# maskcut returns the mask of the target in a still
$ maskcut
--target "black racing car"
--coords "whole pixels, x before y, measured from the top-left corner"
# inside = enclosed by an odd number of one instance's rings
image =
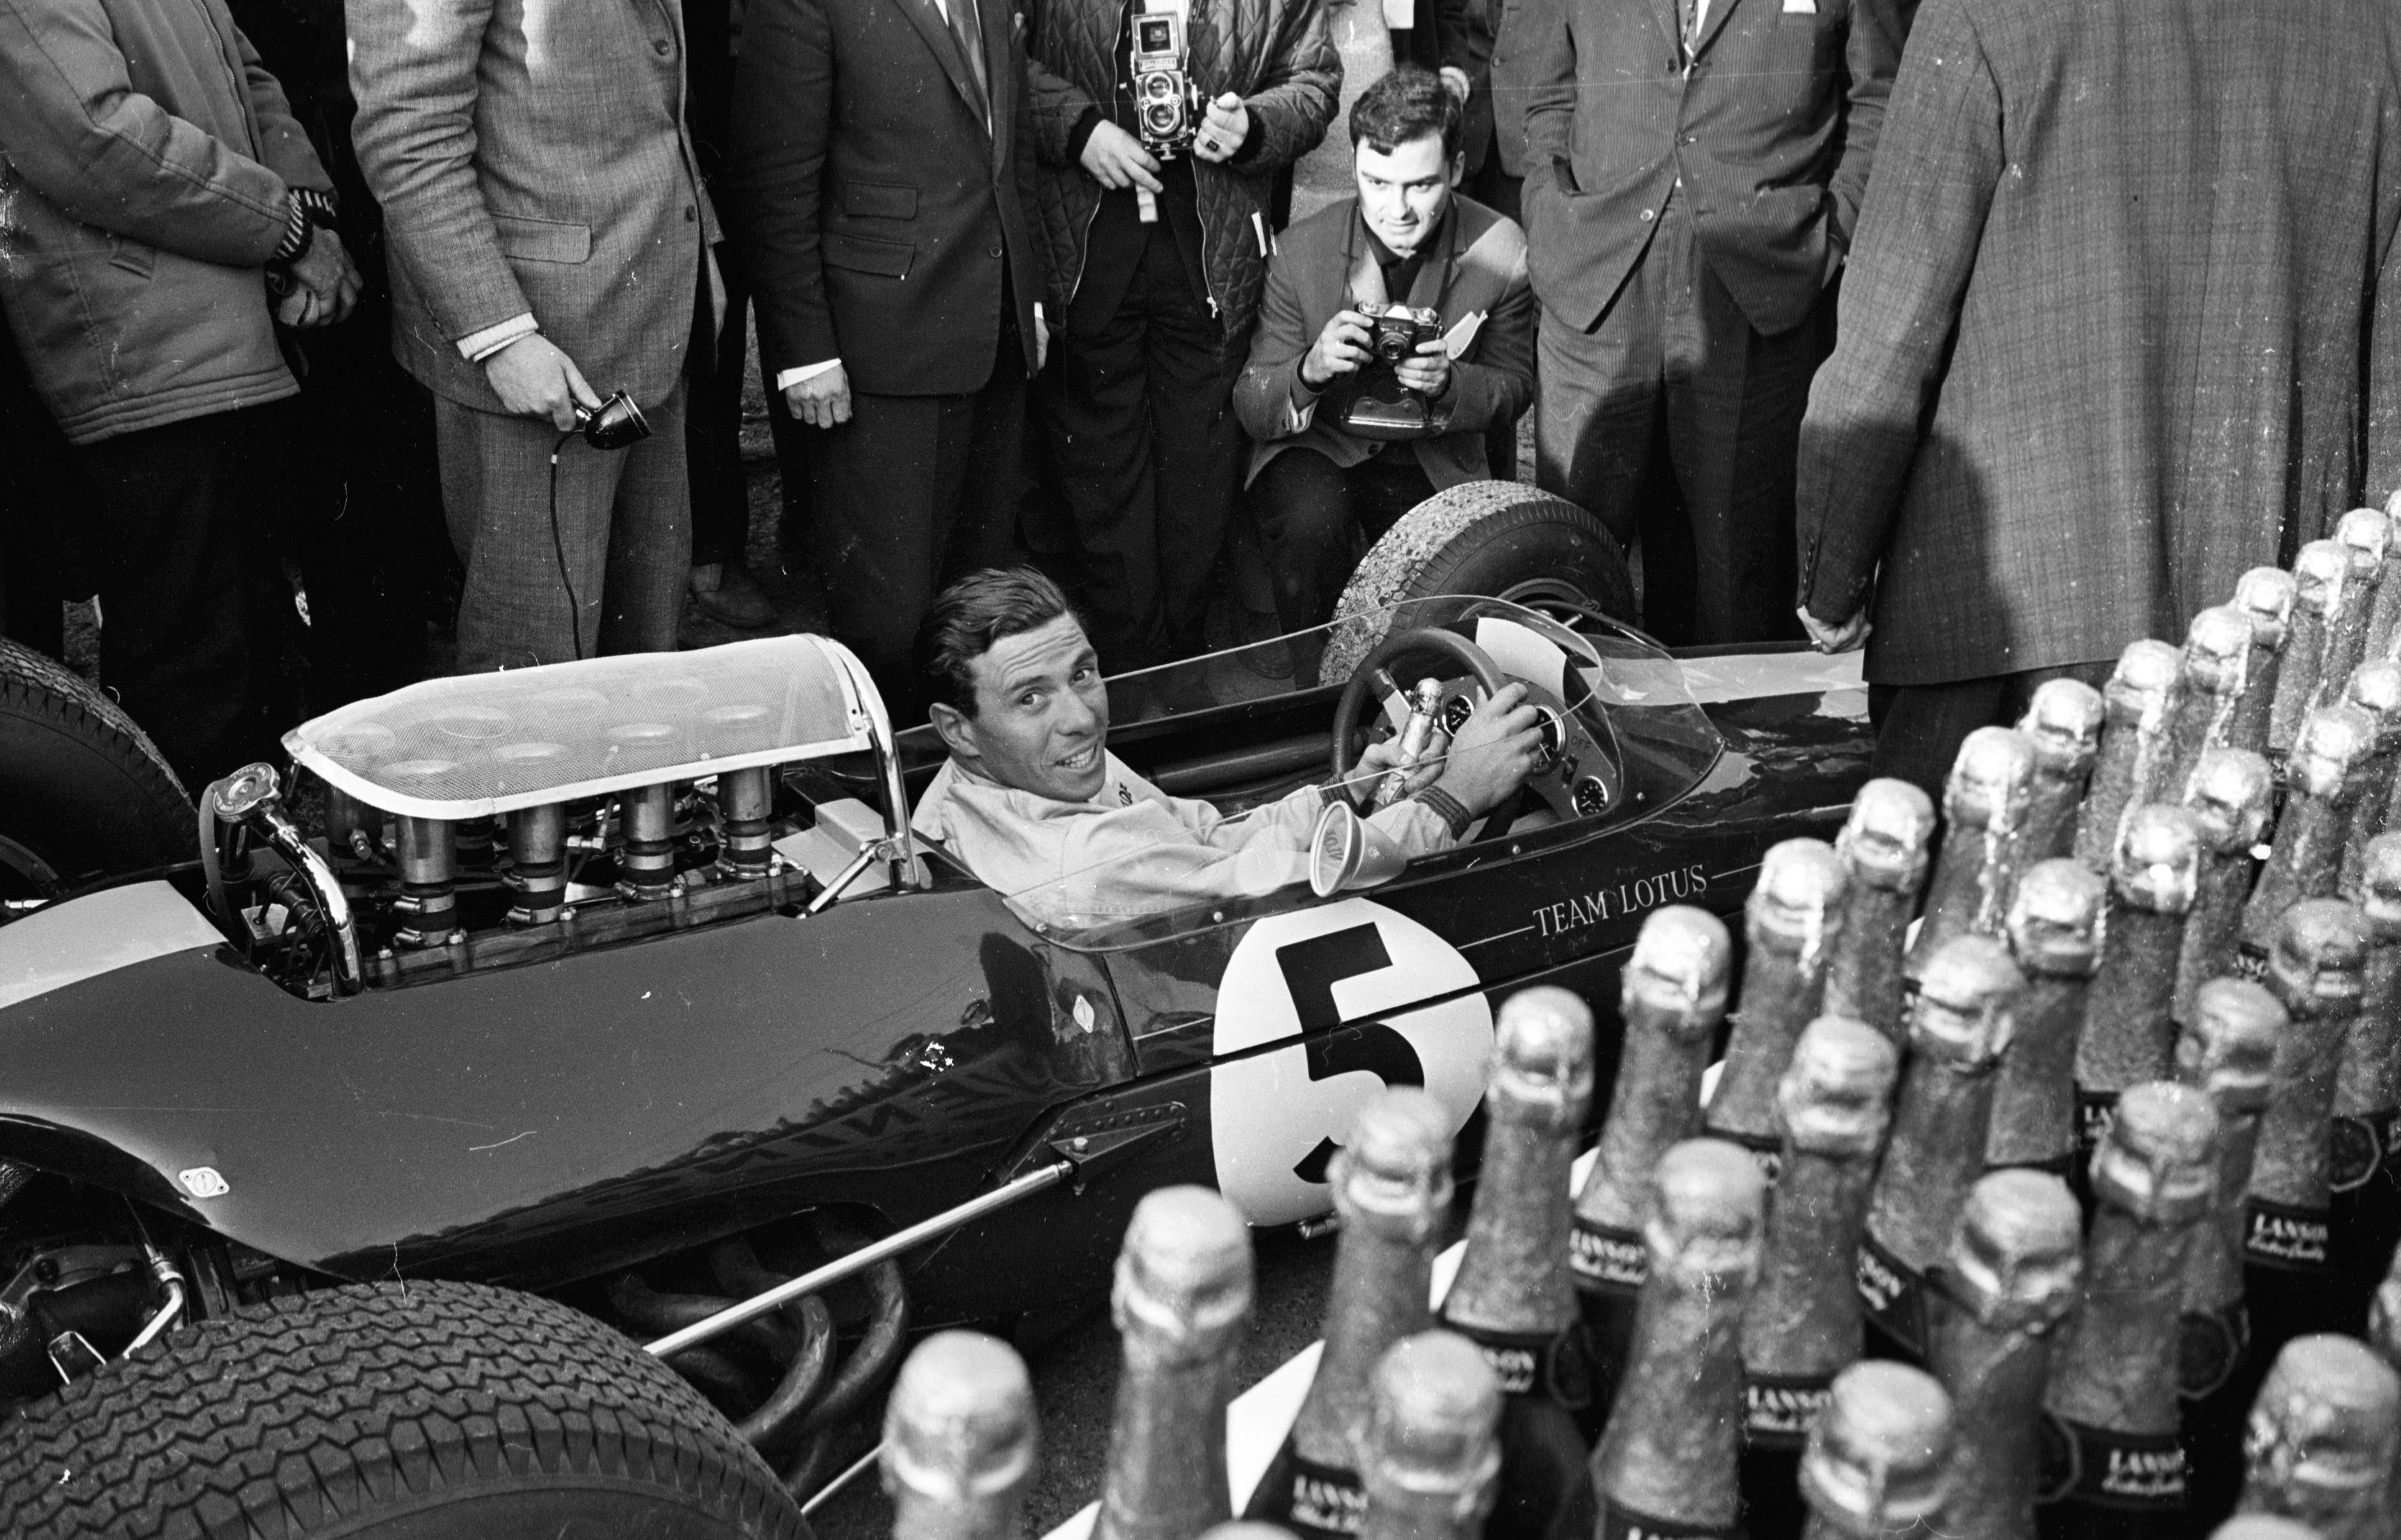
[[[926,730],[893,736],[868,677],[841,647],[806,636],[429,682],[324,716],[290,735],[291,772],[254,768],[202,794],[199,858],[65,897],[17,896],[0,930],[0,1507],[14,1533],[799,1533],[791,1498],[832,1474],[838,1424],[862,1406],[912,1328],[1035,1313],[1101,1291],[1133,1201],[1167,1181],[1218,1186],[1259,1226],[1312,1222],[1326,1211],[1325,1165],[1351,1109],[1381,1083],[1421,1083],[1449,1107],[1469,1151],[1496,1001],[1528,983],[1563,983],[1603,1006],[1644,914],[1681,901],[1736,914],[1767,846],[1835,830],[1866,769],[1869,738],[1856,665],[1796,650],[1673,656],[1564,593],[1534,592],[1539,610],[1491,598],[1427,598],[1351,613],[1324,632],[1323,684],[1290,680],[1290,638],[1113,681],[1112,751],[1163,789],[1238,814],[1336,772],[1404,719],[1417,679],[1438,678],[1448,718],[1510,678],[1527,681],[1546,720],[1546,768],[1461,846],[1395,870],[1359,854],[1332,818],[1301,881],[1197,907],[1078,919],[1079,873],[1034,893],[1000,894],[908,826],[905,808],[940,762]],[[1603,1091],[1617,1039],[1603,1010]]]

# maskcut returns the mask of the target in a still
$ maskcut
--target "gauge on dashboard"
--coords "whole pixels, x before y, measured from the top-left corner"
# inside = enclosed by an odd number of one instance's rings
[[[1447,735],[1456,736],[1474,713],[1475,706],[1473,701],[1463,694],[1453,696],[1446,705],[1443,711],[1443,727]]]
[[[1567,743],[1567,727],[1564,718],[1557,711],[1546,706],[1538,706],[1536,709],[1541,755],[1537,766],[1538,773],[1548,769],[1557,763]]]
[[[1585,777],[1575,784],[1573,793],[1574,805],[1579,815],[1589,817],[1598,815],[1608,810],[1612,801],[1610,790],[1598,777]]]

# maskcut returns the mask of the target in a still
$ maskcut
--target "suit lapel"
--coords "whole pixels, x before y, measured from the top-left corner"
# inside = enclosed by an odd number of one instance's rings
[[[1447,213],[1441,238],[1441,249],[1422,264],[1417,275],[1407,302],[1413,307],[1444,311],[1444,303],[1451,285],[1461,250],[1461,233],[1463,218],[1455,199]]]
[[[1708,10],[1702,20],[1698,37],[1693,51],[1695,59],[1706,53],[1725,23],[1729,16],[1745,0],[1708,0]]]
[[[976,0],[985,55],[991,118],[988,126],[992,141],[992,159],[995,168],[1003,161],[1005,148],[1013,142],[1017,94],[1022,88],[1020,72],[1013,63],[1011,29],[1016,20],[1008,0]]]
[[[1681,61],[1683,48],[1681,31],[1679,0],[1641,0],[1648,5],[1660,27],[1664,36],[1670,46],[1671,54]]]
[[[932,0],[890,0],[914,26],[949,79],[972,117],[977,117],[975,86],[967,61],[963,58],[943,16]],[[987,75],[995,74],[988,66]]]

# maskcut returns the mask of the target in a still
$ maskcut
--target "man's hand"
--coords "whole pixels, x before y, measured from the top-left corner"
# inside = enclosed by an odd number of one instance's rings
[[[1447,65],[1440,68],[1439,76],[1443,83],[1463,106],[1470,99],[1472,94],[1472,85],[1469,77],[1464,70],[1456,65]]]
[[[1814,647],[1822,653],[1836,654],[1855,650],[1862,646],[1872,628],[1864,608],[1838,625],[1819,621],[1804,606],[1795,611]]]
[[[1451,747],[1437,785],[1477,817],[1486,815],[1516,794],[1535,770],[1541,752],[1540,717],[1533,707],[1526,704],[1527,687],[1521,682],[1511,682],[1490,697],[1462,725]]]
[[[1335,377],[1355,373],[1371,356],[1368,320],[1358,311],[1345,308],[1332,316],[1300,363],[1298,372],[1301,382],[1311,390],[1323,390]]]
[[[1427,399],[1438,398],[1447,387],[1451,371],[1446,342],[1437,337],[1418,345],[1415,355],[1394,366],[1394,376],[1405,388]]]
[[[1397,738],[1370,743],[1362,753],[1344,787],[1365,797],[1381,784],[1386,774],[1400,767],[1399,743]],[[1414,764],[1406,767],[1404,795],[1412,794],[1436,782],[1443,772],[1448,739],[1438,728],[1429,736],[1425,751]]]
[[[851,395],[845,370],[839,363],[785,389],[784,394],[787,406],[792,418],[810,425],[829,429],[852,419]],[[1037,350],[1047,345],[1037,338]]]
[[[362,291],[362,281],[335,231],[321,227],[315,231],[309,251],[288,269],[295,287],[276,307],[275,319],[285,326],[305,329],[338,323],[348,317]]]
[[[1158,177],[1159,162],[1142,146],[1136,137],[1104,118],[1099,122],[1087,141],[1079,159],[1088,172],[1105,188],[1116,190],[1137,186],[1156,195],[1163,189]]]
[[[1250,117],[1241,96],[1228,90],[1207,104],[1196,133],[1193,152],[1198,158],[1214,163],[1228,161],[1242,148],[1250,131]]]
[[[597,409],[602,401],[583,378],[574,362],[562,351],[537,332],[513,342],[484,362],[487,380],[506,408],[513,414],[548,419],[561,433],[576,428],[575,405]]]

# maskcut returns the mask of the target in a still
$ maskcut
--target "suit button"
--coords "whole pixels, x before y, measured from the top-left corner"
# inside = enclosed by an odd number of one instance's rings
[[[1655,217],[1655,211],[1646,208],[1640,213],[1639,217],[1640,222],[1648,223],[1653,221]]]
[[[1003,256],[1005,248],[999,243],[995,243],[989,247],[988,254],[992,257],[996,259]]]
[[[1671,56],[1667,61],[1666,69],[1667,73],[1671,74],[1679,73],[1682,67],[1682,60],[1677,56]]]
[[[1696,143],[1697,135],[1691,133],[1683,133],[1679,136],[1678,144],[1685,145],[1690,145]]]
[[[653,42],[654,52],[663,58],[666,56],[672,51],[672,43],[666,38],[655,38]]]

